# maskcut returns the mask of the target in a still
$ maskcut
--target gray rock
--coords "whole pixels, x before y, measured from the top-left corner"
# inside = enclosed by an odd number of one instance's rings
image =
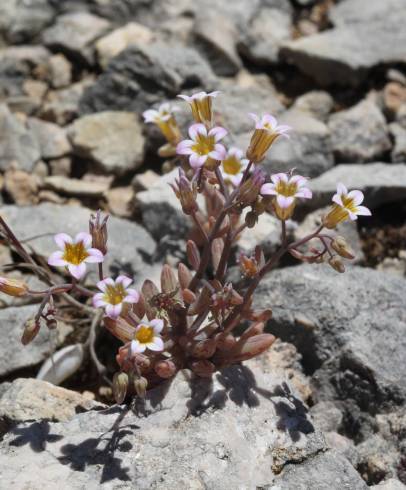
[[[120,176],[139,167],[143,163],[144,151],[144,139],[141,126],[136,115],[130,112],[106,111],[81,117],[74,122],[69,131],[69,135],[73,145],[74,152],[82,157],[89,158],[93,161],[105,172]]]
[[[181,372],[167,388],[153,390],[149,393],[144,407],[139,407],[139,415],[124,411],[124,407],[114,407],[102,412],[92,411],[77,415],[69,421],[56,423],[40,421],[18,425],[5,435],[0,445],[0,470],[4,479],[17,489],[28,484],[34,490],[55,486],[62,489],[99,488],[179,489],[206,488],[217,490],[228,488],[252,488],[263,487],[281,481],[288,488],[286,481],[292,481],[290,462],[299,468],[303,465],[312,469],[315,460],[330,464],[323,471],[324,478],[334,479],[341,472],[339,482],[354,482],[353,489],[364,488],[357,483],[355,470],[351,470],[340,457],[333,459],[322,453],[325,447],[321,434],[315,430],[297,393],[289,387],[285,380],[271,373],[265,374],[255,368],[251,370],[245,366],[234,366],[215,376],[213,382],[198,380],[192,384]],[[275,478],[274,472],[279,472],[288,465],[281,478]]]
[[[190,229],[191,223],[186,215],[182,212],[182,208],[169,183],[174,183],[175,179],[178,175],[178,169],[174,170],[162,176],[146,190],[137,193],[135,198],[142,215],[142,220],[146,228],[157,241],[168,235],[175,238],[184,238],[186,233]]]
[[[55,175],[44,178],[43,187],[68,196],[98,197],[102,197],[108,190],[109,186],[108,182],[98,181],[89,181],[81,179],[73,179],[62,176]]]
[[[248,254],[253,253],[256,246],[260,245],[266,255],[269,254],[274,253],[281,244],[281,228],[280,221],[275,217],[268,213],[264,213],[259,216],[257,224],[254,228],[246,228],[241,234],[238,240],[237,244],[239,251]],[[241,220],[243,223],[244,215]]]
[[[329,18],[334,25],[339,26],[345,26],[349,24],[362,22],[375,21],[380,21],[387,17],[388,13],[393,13],[400,14],[404,13],[405,6],[403,0],[388,0],[384,3],[379,0],[342,0],[331,8],[329,11]]]
[[[248,115],[250,112],[259,114],[268,113],[277,115],[284,111],[284,107],[278,99],[276,91],[269,86],[268,87],[257,85],[250,87],[242,87],[234,85],[224,87],[221,94],[215,99],[214,108],[215,113],[218,114],[218,123],[222,125],[230,131],[231,138],[240,135],[252,134],[254,127],[254,122]]]
[[[291,38],[292,30],[292,22],[290,14],[276,8],[262,7],[251,21],[243,38],[240,42],[240,48],[244,55],[251,61],[260,65],[275,65],[279,60],[279,48],[283,41],[287,41]]]
[[[360,162],[377,161],[391,149],[391,144],[385,119],[382,113],[375,103],[367,99],[359,103],[350,109],[341,111],[331,116],[329,121],[329,125],[334,153],[338,162],[349,162],[353,163]]]
[[[33,0],[29,2],[22,0],[8,0],[0,4],[0,34],[9,44],[15,44],[30,40],[39,35],[44,28],[51,23],[54,17],[55,13],[48,0]]]
[[[295,40],[284,44],[281,49],[281,57],[295,65],[322,85],[358,85],[366,79],[371,69],[380,64],[388,64],[403,63],[406,57],[406,33],[403,27],[406,20],[406,10],[392,12],[384,4],[386,15],[379,15],[377,20],[361,22],[340,26],[327,31]],[[368,8],[360,9],[364,11],[369,10],[369,1]]]
[[[313,198],[306,203],[306,207],[313,209],[319,208],[331,203],[331,198],[336,191],[337,183],[341,182],[351,189],[358,189],[364,192],[365,196],[365,203],[367,207],[374,208],[386,203],[404,200],[406,189],[406,164],[371,163],[367,165],[359,164],[344,164],[336,166],[322,175],[310,181],[310,187],[313,192]]]
[[[106,68],[110,60],[116,56],[125,49],[132,44],[147,44],[154,39],[154,32],[145,26],[135,22],[129,22],[129,23],[113,31],[99,39],[95,44],[99,62],[103,68]]]
[[[33,342],[26,346],[21,345],[21,338],[23,331],[24,324],[28,319],[32,319],[38,311],[38,305],[25,305],[27,306],[11,307],[0,309],[0,331],[3,338],[8,340],[0,345],[0,376],[4,377],[14,371],[19,369],[32,367],[43,361],[49,356],[53,349],[53,344],[50,331],[45,327],[41,328],[40,332]]]
[[[304,112],[324,122],[326,122],[334,106],[334,101],[332,97],[329,93],[322,91],[318,91],[314,90],[306,93],[296,99],[292,107],[293,108]]]
[[[342,412],[338,409],[334,403],[330,401],[322,401],[314,405],[310,410],[314,423],[318,428],[324,432],[337,432],[340,428],[343,421],[343,416]]]
[[[80,104],[81,113],[99,112],[105,110],[125,110],[141,112],[153,104],[161,101],[166,97],[173,97],[181,92],[183,86],[194,87],[201,86],[207,89],[214,89],[216,84],[214,75],[209,65],[196,50],[175,42],[166,43],[160,42],[153,42],[143,46],[130,46],[113,59],[108,66],[107,70],[99,77],[96,83],[85,91]]]
[[[66,133],[64,129],[55,124],[46,122],[35,118],[28,118],[28,127],[38,142],[41,154],[41,158],[46,159],[58,158],[66,155],[71,152],[71,146]]]
[[[85,79],[79,82],[75,83],[64,89],[49,91],[42,106],[39,111],[39,116],[43,119],[56,123],[59,125],[63,126],[69,123],[78,116],[79,110],[79,102],[85,89],[93,84],[94,80],[90,78]]]
[[[195,37],[195,41],[198,48],[208,60],[214,72],[220,76],[232,76],[236,74],[242,66],[242,63],[237,52],[236,45],[238,37],[238,33],[234,24],[230,20],[228,15],[224,17],[215,12],[208,11],[205,16],[201,15],[198,18],[193,29]]]
[[[399,123],[392,123],[390,126],[390,132],[394,140],[394,146],[391,154],[391,158],[393,162],[406,162],[406,128],[402,127]]]
[[[64,421],[73,418],[75,414],[79,412],[97,408],[105,408],[104,405],[87,398],[80,394],[52,384],[45,381],[29,378],[17,378],[7,388],[0,398],[0,419],[6,419],[7,421],[20,422],[32,420],[45,420]]]
[[[293,168],[296,168],[298,173],[310,177],[315,177],[327,171],[333,166],[334,162],[332,150],[330,130],[323,122],[299,110],[290,110],[281,116],[280,120],[282,124],[288,124],[293,128],[289,139],[279,138],[272,147],[264,161],[264,166],[272,173],[280,171],[288,171]]]
[[[22,121],[11,113],[6,104],[0,105],[0,169],[4,171],[11,166],[17,166],[21,169],[30,172],[33,168],[35,164],[40,158],[41,154],[38,142],[34,135],[26,128]]]
[[[354,266],[340,275],[324,264],[320,266],[303,265],[277,271],[265,278],[256,292],[256,305],[262,307],[273,307],[273,318],[269,323],[269,329],[283,340],[293,342],[303,356],[303,364],[308,372],[315,372],[312,379],[319,389],[317,396],[324,400],[340,400],[343,404],[373,413],[382,407],[398,406],[406,401],[406,366],[402,359],[406,343],[404,332],[406,321],[406,306],[404,300],[406,292],[406,281],[380,272]],[[384,331],[384,342],[381,338]]]
[[[383,481],[377,485],[374,485],[370,487],[370,489],[377,490],[404,490],[406,489],[406,485],[405,485],[398,480],[394,478],[390,478],[390,479]]]
[[[359,454],[357,448],[352,440],[336,432],[331,431],[324,434],[326,442],[329,448],[333,449],[348,460],[354,468],[358,468],[358,466],[360,459]]]
[[[300,465],[292,464],[287,467],[281,477],[277,480],[277,484],[274,490],[342,490],[346,489],[351,490],[367,490],[368,487],[347,459],[335,451],[330,450],[325,453],[320,453]]]
[[[43,203],[34,207],[4,206],[2,210],[3,215],[17,236],[22,239],[44,233],[49,233],[51,236],[37,238],[29,243],[39,255],[46,257],[57,249],[53,240],[52,235],[61,232],[65,232],[71,235],[88,230],[88,222],[90,215],[93,211],[82,207],[74,206],[65,206],[48,203]],[[105,262],[106,270],[115,276],[120,270],[129,274],[134,274],[143,269],[144,263],[142,256],[150,257],[155,253],[156,244],[147,231],[138,224],[115,217],[110,217],[108,223],[109,238],[108,251]]]
[[[375,483],[387,478],[389,478],[397,476],[397,471],[400,461],[400,455],[396,447],[390,442],[382,438],[378,433],[370,437],[356,446],[360,457],[359,466],[360,471],[366,481],[370,483]]]
[[[106,33],[110,26],[108,21],[100,17],[84,12],[77,12],[59,16],[55,25],[51,26],[42,33],[42,41],[46,46],[63,52],[68,56],[81,62],[92,64],[94,57],[94,50],[92,43],[99,37]]]
[[[72,65],[63,54],[57,54],[50,57],[47,66],[48,70],[48,74],[49,80],[53,88],[62,88],[66,87],[70,85],[72,81]]]

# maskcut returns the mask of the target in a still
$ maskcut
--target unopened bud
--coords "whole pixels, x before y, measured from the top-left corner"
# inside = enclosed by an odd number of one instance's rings
[[[243,183],[239,189],[237,197],[237,201],[243,204],[250,204],[254,203],[257,199],[261,188],[265,181],[265,174],[259,168],[255,169],[250,178]]]
[[[117,404],[122,404],[126,396],[128,388],[129,380],[127,373],[122,372],[118,373],[115,373],[113,379],[113,394]]]
[[[89,232],[92,237],[92,247],[97,249],[101,251],[105,255],[107,252],[107,242],[108,236],[107,229],[107,225],[108,215],[101,219],[101,210],[97,210],[96,215],[91,215],[89,222]]]
[[[148,382],[146,378],[141,376],[141,377],[135,379],[134,382],[134,387],[137,394],[140,398],[145,398],[148,385]]]
[[[165,158],[172,157],[176,155],[176,146],[171,143],[167,143],[163,145],[158,149],[158,155],[161,157]]]
[[[35,321],[34,319],[30,319],[25,322],[23,334],[21,340],[21,344],[25,345],[29,344],[35,338],[39,332],[40,328],[40,321]]]
[[[0,277],[0,291],[10,296],[17,297],[25,296],[28,291],[28,285],[24,282],[19,280],[2,277]]]
[[[164,379],[167,379],[172,377],[176,374],[177,370],[177,368],[173,361],[169,360],[162,360],[160,361],[159,361],[155,364],[154,369],[158,376]]]
[[[196,201],[197,191],[197,181],[193,179],[190,182],[185,173],[180,167],[179,169],[179,175],[178,179],[175,179],[175,184],[171,185],[176,195],[180,201],[182,208],[183,212],[188,215],[194,214],[198,210],[198,206]]]
[[[331,247],[342,257],[348,259],[354,259],[355,255],[354,253],[343,236],[337,236],[332,240],[331,245]]]
[[[345,271],[345,267],[343,263],[339,257],[338,256],[334,256],[330,258],[328,262],[331,267],[335,270],[340,273],[344,273]]]

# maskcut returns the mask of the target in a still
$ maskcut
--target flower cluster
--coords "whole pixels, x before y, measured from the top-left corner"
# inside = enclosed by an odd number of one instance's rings
[[[178,96],[189,105],[194,122],[188,129],[189,138],[184,139],[175,116],[177,109],[168,103],[144,112],[145,122],[156,124],[166,141],[158,153],[179,166],[178,176],[171,185],[184,213],[192,220],[192,226],[186,247],[187,262],[180,261],[175,269],[168,265],[162,267],[159,287],[147,279],[138,290],[132,288],[133,279],[124,275],[113,278],[104,275],[105,259],[108,253],[107,217],[102,218],[100,212],[90,218],[89,232],[80,232],[73,238],[65,233],[56,234],[55,241],[59,249],[49,256],[48,265],[71,278],[62,284],[55,281],[55,270],[33,266],[52,285],[44,291],[31,291],[23,281],[0,277],[0,292],[13,296],[42,296],[38,313],[25,327],[21,342],[25,344],[35,338],[43,322],[50,328],[56,327],[57,298],[77,305],[78,300],[92,299],[84,308],[92,312],[91,323],[102,317],[104,327],[123,343],[115,356],[120,370],[113,377],[113,391],[118,403],[123,402],[128,392],[144,397],[147,388],[173,376],[181,369],[187,368],[199,377],[208,377],[225,366],[257,356],[270,347],[276,338],[264,330],[272,315],[271,309],[259,310],[253,307],[253,295],[262,278],[287,254],[307,263],[326,263],[339,273],[345,270],[343,259],[350,260],[355,257],[344,237],[335,235],[333,231],[344,220],[356,220],[358,216],[368,216],[372,213],[362,204],[364,197],[360,190],[349,191],[342,183],[338,183],[331,207],[315,230],[300,240],[292,241],[285,223],[292,218],[296,208],[312,199],[311,185],[306,177],[290,172],[267,175],[262,164],[268,151],[279,137],[288,137],[291,128],[278,122],[274,116],[249,114],[255,123],[247,151],[228,145],[230,137],[226,129],[217,124],[212,102],[220,94],[216,92]],[[256,227],[260,214],[269,212],[281,222],[281,247],[268,257],[259,245],[249,253],[239,255],[238,261],[244,280],[240,285],[229,281],[227,271],[229,263],[233,261],[234,246],[243,229]],[[13,246],[27,263],[31,260],[29,254],[0,217],[0,227]],[[92,286],[92,274],[87,275],[87,266],[97,264],[98,281]]]

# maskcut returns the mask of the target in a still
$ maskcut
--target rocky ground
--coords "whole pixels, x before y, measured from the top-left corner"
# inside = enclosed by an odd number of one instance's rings
[[[88,339],[89,323],[66,307],[57,332],[44,331],[26,348],[19,344],[23,322],[37,311],[37,305],[3,295],[0,299],[0,488],[25,489],[64,488],[217,489],[333,490],[373,488],[387,490],[406,489],[406,279],[406,0],[235,0],[229,3],[210,0],[12,0],[0,2],[0,211],[39,261],[53,251],[52,234],[62,231],[73,234],[86,228],[90,211],[100,208],[111,214],[108,270],[114,275],[123,270],[140,285],[146,277],[157,278],[163,261],[173,265],[184,256],[188,225],[168,184],[175,175],[156,153],[163,140],[154,128],[143,125],[141,112],[182,92],[222,90],[215,103],[217,120],[231,131],[230,143],[245,147],[253,127],[246,112],[271,113],[293,127],[292,139],[276,143],[264,165],[270,172],[295,168],[312,179],[313,199],[290,227],[290,233],[298,239],[317,221],[339,181],[363,191],[374,217],[341,227],[357,254],[355,264],[341,276],[323,266],[295,265],[289,260],[263,282],[255,298],[258,305],[274,308],[268,330],[280,338],[263,358],[222,372],[211,382],[192,382],[187,372],[128,408],[111,407],[111,390],[80,347]],[[249,251],[258,241],[270,252],[280,241],[276,219],[264,214],[256,231],[242,234],[238,247]],[[73,374],[59,388],[35,377],[44,361],[49,368],[50,353],[63,348]],[[110,376],[115,369],[115,341],[101,330],[94,345]],[[4,245],[0,245],[0,267],[18,260]],[[40,280],[16,267],[12,274],[40,288]],[[188,109],[179,101],[179,118],[184,128],[189,118]]]

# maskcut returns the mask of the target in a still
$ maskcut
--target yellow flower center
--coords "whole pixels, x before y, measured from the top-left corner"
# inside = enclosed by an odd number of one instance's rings
[[[297,184],[295,183],[290,183],[280,180],[277,184],[275,190],[276,188],[277,193],[282,195],[286,197],[294,197],[297,191]]]
[[[199,134],[198,134],[196,139],[196,143],[192,146],[192,150],[196,153],[201,156],[206,155],[215,149],[215,140],[213,136],[206,136]]]
[[[146,325],[141,325],[140,327],[135,334],[135,339],[139,341],[141,344],[145,344],[149,343],[153,341],[154,333],[153,327]]]
[[[227,159],[223,161],[223,168],[225,173],[231,175],[236,175],[240,172],[242,168],[241,161],[237,159],[234,155],[227,158]]]
[[[123,299],[127,296],[126,292],[122,284],[118,284],[114,285],[107,285],[106,290],[104,297],[105,301],[113,305],[116,305],[122,303]]]
[[[69,263],[74,265],[78,265],[82,263],[89,255],[85,247],[82,241],[81,242],[74,244],[65,243],[65,248],[63,256],[63,259]]]
[[[355,206],[354,201],[353,199],[346,196],[342,196],[343,207],[353,213],[356,213],[357,209],[356,204]]]

